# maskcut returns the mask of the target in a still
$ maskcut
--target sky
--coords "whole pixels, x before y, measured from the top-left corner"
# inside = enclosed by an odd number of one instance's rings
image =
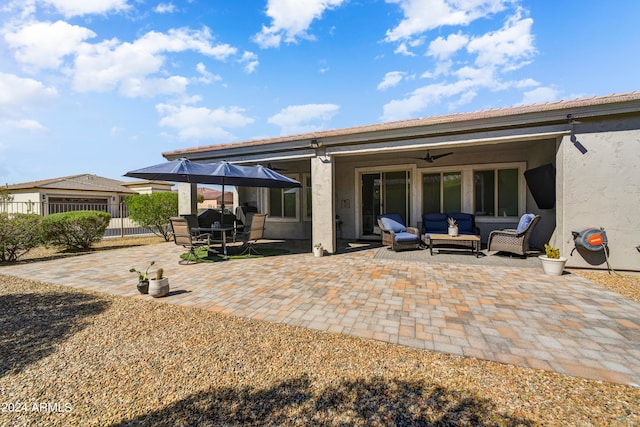
[[[640,1],[634,0],[610,2],[595,0],[153,0],[0,0],[0,183],[12,184],[85,173],[123,180],[125,172],[163,162],[162,152],[179,149],[439,115],[639,90]]]

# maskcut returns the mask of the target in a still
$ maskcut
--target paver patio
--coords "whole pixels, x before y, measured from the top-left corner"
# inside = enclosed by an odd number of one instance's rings
[[[561,277],[546,276],[534,260],[512,263],[476,261],[474,266],[466,256],[429,256],[427,250],[395,255],[386,253],[384,248],[374,248],[318,258],[306,253],[182,266],[177,262],[183,250],[171,242],[99,252],[68,258],[19,265],[0,267],[2,274],[105,293],[203,309],[238,316],[351,335],[429,350],[554,371],[565,374],[640,387],[640,304],[575,274],[566,274]],[[171,293],[165,298],[156,299],[137,293],[135,276],[127,270],[132,267],[144,269],[151,259],[170,277]]]

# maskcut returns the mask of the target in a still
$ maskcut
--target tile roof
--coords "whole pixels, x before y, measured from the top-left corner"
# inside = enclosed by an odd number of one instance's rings
[[[232,148],[265,145],[277,143],[290,142],[318,138],[316,139],[372,132],[398,130],[416,127],[452,123],[467,122],[493,118],[510,117],[534,113],[540,113],[621,103],[632,101],[640,101],[640,91],[598,96],[533,104],[483,110],[474,112],[467,112],[382,123],[294,135],[223,144],[218,144],[177,150],[163,153],[163,155],[173,157],[177,155],[227,149]]]
[[[115,180],[90,174],[80,174],[29,182],[15,184],[5,187],[9,190],[40,189],[61,189],[68,190],[91,191],[126,193],[130,193],[135,194],[136,192],[124,186],[122,181]]]

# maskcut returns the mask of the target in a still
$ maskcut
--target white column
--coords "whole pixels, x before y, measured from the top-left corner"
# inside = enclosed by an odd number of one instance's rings
[[[197,214],[197,184],[191,183],[178,183],[178,214],[181,215]]]
[[[312,245],[320,243],[328,253],[336,253],[335,199],[334,194],[334,165],[333,158],[323,155],[311,159],[312,211]]]

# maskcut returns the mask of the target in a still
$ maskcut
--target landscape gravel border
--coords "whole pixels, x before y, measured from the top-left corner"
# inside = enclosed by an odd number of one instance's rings
[[[438,425],[445,426],[470,425],[521,426],[542,425],[627,426],[640,424],[640,390],[631,387],[570,377],[556,373],[414,349],[342,335],[206,312],[202,310],[82,291],[0,275],[0,355],[0,389],[0,426],[63,426],[196,425]]]

